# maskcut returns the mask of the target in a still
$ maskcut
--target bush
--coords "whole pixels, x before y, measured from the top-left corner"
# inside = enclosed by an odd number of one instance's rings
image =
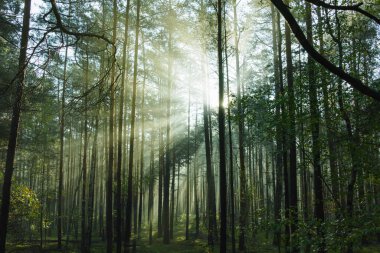
[[[26,236],[31,236],[38,231],[39,226],[40,206],[41,208],[40,202],[37,197],[36,193],[29,188],[23,185],[13,184],[11,194],[10,209],[8,227],[8,231],[11,239],[19,241],[26,239]]]

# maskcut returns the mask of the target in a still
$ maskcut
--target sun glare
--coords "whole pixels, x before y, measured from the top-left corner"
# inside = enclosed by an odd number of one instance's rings
[[[212,89],[211,89],[209,93],[209,104],[212,109],[217,109],[219,106],[219,95],[218,88],[216,87]],[[224,109],[228,107],[228,100],[225,94],[223,104]]]

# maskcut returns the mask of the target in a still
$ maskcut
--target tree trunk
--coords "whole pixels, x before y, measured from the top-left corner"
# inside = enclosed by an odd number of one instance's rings
[[[64,139],[65,117],[65,99],[67,80],[67,69],[68,49],[68,45],[66,45],[65,50],[64,68],[63,73],[63,80],[61,104],[59,137],[60,139],[60,154],[59,163],[58,188],[57,207],[58,211],[57,218],[57,245],[59,250],[62,245],[62,214],[63,192],[63,174],[64,152]],[[69,17],[71,13],[71,0],[69,3]],[[68,35],[66,35],[66,44],[68,44]]]
[[[209,112],[207,102],[207,94],[206,83],[207,77],[206,79],[205,62],[205,57],[203,57],[202,62],[202,74],[204,77],[204,81],[202,86],[203,88],[203,120],[205,144],[206,160],[206,167],[207,189],[207,207],[208,229],[208,245],[212,248],[214,244],[214,237],[215,227],[216,225],[215,223],[216,213],[213,211],[216,210],[215,203],[215,187],[214,178],[212,170],[211,153],[210,135],[209,116]]]
[[[116,218],[116,244],[117,242],[116,251],[117,253],[121,253],[122,247],[122,231],[121,227],[122,223],[122,215],[121,186],[122,188],[121,182],[122,174],[121,176],[123,155],[122,153],[123,145],[123,132],[122,134],[123,126],[123,121],[124,99],[125,81],[127,78],[127,71],[126,67],[127,63],[127,50],[128,40],[129,20],[130,0],[127,1],[124,28],[124,37],[122,57],[122,73],[120,89],[119,109],[118,122],[118,135],[117,158],[116,183],[117,183],[115,196]]]
[[[345,123],[347,136],[349,144],[349,149],[351,160],[352,165],[350,178],[347,187],[347,195],[346,204],[348,219],[352,219],[353,215],[354,203],[354,187],[356,183],[357,175],[359,167],[358,162],[356,158],[356,147],[359,143],[353,133],[351,120],[347,111],[344,105],[343,96],[342,84],[342,80],[340,78],[338,81],[338,103],[340,112],[343,119]],[[337,34],[335,40],[338,46],[339,58],[338,62],[339,68],[343,68],[343,46],[341,38],[341,26],[337,11],[335,11],[335,19],[337,27]],[[347,248],[347,253],[353,253],[353,246],[350,242]],[[347,233],[350,233],[351,228],[350,227]]]
[[[8,143],[6,161],[3,183],[1,207],[0,218],[0,252],[5,252],[5,248],[7,229],[9,215],[10,199],[13,169],[14,163],[18,130],[19,125],[21,108],[23,95],[25,73],[28,62],[27,61],[27,53],[30,25],[30,20],[31,0],[25,0],[24,5],[23,23],[21,37],[20,51],[17,76],[15,80],[16,88],[15,100],[13,105],[13,109],[11,122],[10,133]]]
[[[229,150],[229,182],[230,196],[229,194],[230,200],[230,223],[231,241],[232,253],[236,253],[235,225],[235,210],[234,195],[235,193],[234,186],[233,159],[233,151],[232,134],[231,113],[230,106],[228,106],[227,109],[228,134]],[[228,105],[230,105],[230,95],[229,76],[229,72],[228,57],[226,57],[226,77],[227,93]],[[226,6],[224,6],[224,43],[227,44],[227,38],[226,17]],[[228,47],[224,47],[224,52],[226,56],[228,55],[227,48]]]
[[[90,172],[89,176],[90,178],[89,185],[88,190],[89,188],[88,209],[88,223],[87,227],[88,227],[87,233],[88,237],[88,246],[90,249],[91,245],[92,236],[93,222],[94,213],[95,191],[95,180],[96,168],[98,164],[97,162],[98,156],[97,151],[98,153],[98,147],[97,140],[98,142],[99,114],[99,108],[97,108],[97,110],[95,118],[95,130],[93,142],[92,147],[92,154],[91,159]]]
[[[287,71],[288,93],[288,100],[289,122],[289,143],[289,199],[289,216],[291,224],[290,226],[291,248],[291,252],[294,253],[299,252],[298,246],[295,242],[297,241],[295,237],[297,233],[298,214],[297,199],[297,167],[296,140],[295,109],[295,99],[293,81],[293,73],[292,54],[291,47],[290,28],[288,24],[285,24],[285,32],[286,54]],[[285,3],[288,4],[288,1]]]
[[[82,172],[82,184],[81,217],[81,253],[86,253],[90,250],[87,243],[88,236],[87,235],[87,220],[86,216],[87,204],[87,196],[86,192],[87,184],[87,164],[88,142],[88,126],[87,128],[88,122],[87,114],[88,106],[88,97],[89,96],[85,95],[85,102],[84,108],[85,112],[84,119],[85,117],[84,124],[84,140],[83,149]],[[86,50],[86,55],[85,86],[85,92],[88,88],[88,76],[89,68],[88,53]]]
[[[141,93],[142,98],[141,105],[141,125],[142,123],[141,132],[141,143],[140,164],[140,189],[138,217],[138,238],[140,241],[141,237],[141,226],[142,220],[143,198],[143,194],[144,190],[143,187],[144,165],[144,156],[145,134],[145,91],[146,79],[145,58],[145,48],[143,43],[143,65],[144,71],[143,80],[142,95]]]
[[[281,227],[280,229],[281,216],[280,212],[281,210],[282,188],[282,173],[281,171],[283,166],[282,153],[282,146],[283,144],[281,138],[282,128],[281,120],[278,120],[276,124],[276,149],[275,153],[276,159],[276,169],[275,174],[276,180],[274,198],[274,219],[276,223],[275,227],[275,231],[273,241],[273,245],[278,247],[280,250],[281,240]],[[280,101],[280,85],[279,60],[277,47],[279,42],[277,41],[279,32],[276,28],[276,12],[273,5],[271,5],[272,26],[273,54],[274,75],[275,81],[275,97],[276,101]],[[281,108],[280,103],[276,103],[275,114],[277,119],[281,119]]]
[[[164,150],[163,131],[163,127],[160,126],[159,129],[159,171],[158,175],[159,179],[158,186],[158,218],[157,235],[159,238],[162,237],[162,231],[163,233],[162,224],[162,208],[163,186],[164,163]],[[162,89],[161,84],[160,87],[160,106],[163,106]]]
[[[198,189],[198,172],[197,159],[197,155],[196,152],[193,160],[194,168],[193,176],[194,174],[194,196],[195,220],[195,235],[196,239],[199,235],[200,231],[200,221],[199,206]],[[197,114],[198,116],[198,111],[196,108],[195,119],[195,129],[197,129],[198,125],[198,119]],[[194,138],[194,146],[197,147],[197,138]]]
[[[116,56],[116,49],[117,48],[113,47],[112,55],[113,59],[112,60],[111,81],[110,94],[110,105],[109,122],[109,126],[108,160],[107,176],[106,205],[106,232],[107,248],[107,252],[112,252],[113,244],[113,212],[112,207],[113,203],[112,199],[113,189],[113,179],[114,147],[114,122],[115,90],[115,86]],[[116,41],[117,13],[117,1],[113,0],[113,23],[112,42],[115,43]]]
[[[153,137],[154,135],[152,130],[151,138],[151,142],[150,161],[149,185],[148,208],[148,213],[149,233],[149,244],[150,246],[153,242],[153,226],[152,222],[153,218],[153,214],[154,194],[154,142]]]
[[[170,239],[173,239],[174,237],[174,213],[175,193],[175,169],[176,165],[175,160],[175,153],[174,155],[173,153],[172,171],[171,191],[170,212]],[[173,145],[173,150],[172,152],[174,153],[175,145]]]
[[[134,59],[133,83],[132,92],[131,117],[130,143],[129,150],[128,178],[127,191],[126,215],[125,220],[126,218],[126,238],[125,242],[124,249],[126,253],[131,252],[129,251],[132,228],[132,221],[133,187],[133,173],[134,151],[135,128],[136,110],[136,97],[137,83],[138,45],[139,41],[140,21],[140,9],[141,1],[137,0],[137,10],[135,33]]]
[[[172,33],[170,27],[169,30],[168,47],[169,52],[168,57],[168,74],[167,93],[166,114],[167,112],[166,133],[166,153],[164,177],[163,194],[163,215],[162,219],[163,233],[163,240],[164,244],[170,244],[170,202],[169,198],[170,184],[170,167],[172,162],[171,157],[171,148],[170,150],[171,142],[171,101],[172,79],[172,64],[171,60],[172,46]],[[171,1],[169,4],[169,11],[172,11]]]
[[[321,224],[324,223],[324,207],[323,188],[322,179],[321,156],[321,152],[320,150],[321,146],[319,138],[320,120],[320,114],[318,109],[318,105],[317,90],[315,76],[315,66],[314,61],[308,54],[308,62],[307,62],[309,89],[309,98],[311,119],[310,120],[310,124],[312,136],[312,150],[314,173],[314,196],[315,194],[314,203],[314,216],[317,221],[317,224]],[[313,45],[312,24],[312,14],[311,7],[310,3],[306,3],[306,18],[307,38],[309,43]],[[326,252],[324,238],[324,232],[322,229],[321,225],[317,225],[317,232],[320,239],[321,243],[318,247],[318,252],[322,253]]]
[[[329,100],[329,94],[327,84],[326,75],[327,73],[323,67],[320,71],[323,99],[324,116],[324,120],[326,125],[326,133],[328,142],[329,160],[331,180],[332,196],[335,205],[337,217],[339,213],[340,203],[339,204],[340,193],[337,163],[336,146],[334,138],[334,134],[332,130],[333,126]],[[319,7],[317,10],[318,20],[318,34],[320,51],[321,55],[325,55],[324,47],[323,30],[322,31],[323,21],[321,15],[321,11]]]
[[[240,73],[239,52],[238,37],[237,10],[237,5],[236,0],[233,1],[234,23],[234,32],[235,54],[236,77],[237,89],[238,123],[239,156],[240,168],[239,172],[240,186],[240,206],[239,229],[240,227],[239,236],[239,250],[244,251],[246,247],[245,244],[245,240],[246,220],[248,216],[247,207],[246,180],[246,176],[244,156],[244,114],[242,110],[241,101]]]
[[[227,195],[226,188],[227,190],[226,173],[226,163],[225,136],[225,119],[224,96],[224,86],[223,63],[223,59],[222,55],[223,51],[222,40],[222,12],[223,8],[222,1],[218,0],[217,11],[217,16],[218,32],[217,36],[218,50],[218,68],[219,90],[219,97],[218,118],[219,140],[219,154],[220,158],[219,169],[220,182],[219,180],[220,188],[219,186],[220,192],[220,253],[226,253],[226,243],[227,221]]]
[[[133,218],[133,231],[132,248],[132,252],[135,253],[136,253],[137,248],[137,242],[138,214],[138,205],[139,201],[138,197],[139,183],[139,173],[138,166],[139,162],[138,159],[136,159],[134,175],[135,181],[133,187],[133,212],[132,210]],[[136,142],[136,150],[138,150],[138,145]],[[137,155],[136,155],[137,157],[139,156]]]
[[[186,216],[185,239],[189,241],[189,224],[190,204],[190,109],[191,105],[190,102],[191,102],[190,97],[191,92],[190,91],[190,86],[189,84],[188,100],[188,104],[187,123],[187,147],[186,174]]]

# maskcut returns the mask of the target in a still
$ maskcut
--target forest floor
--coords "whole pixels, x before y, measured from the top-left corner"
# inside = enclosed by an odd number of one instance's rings
[[[207,240],[199,239],[186,241],[184,237],[177,237],[168,244],[163,244],[161,239],[159,240],[155,240],[150,246],[148,242],[143,240],[139,242],[136,248],[136,253],[207,253],[212,251],[208,249],[207,244]],[[70,244],[66,249],[62,250],[57,250],[56,246],[56,242],[50,242],[43,245],[45,246],[41,250],[39,244],[24,243],[26,244],[17,244],[9,245],[7,253],[48,253],[46,252],[56,253],[60,252],[65,253],[75,253],[80,252],[79,245],[77,244]],[[106,252],[105,246],[105,242],[97,242],[92,245],[91,249],[91,253],[101,253]],[[249,252],[253,252],[273,253],[277,252],[269,247],[260,247],[260,249],[248,251]],[[219,252],[219,249],[216,245],[213,252]]]
[[[219,253],[218,242],[212,251],[207,245],[207,234],[203,230],[196,240],[193,234],[190,235],[191,240],[185,240],[184,232],[185,230],[182,224],[178,224],[174,237],[169,244],[163,244],[162,238],[157,238],[156,234],[153,235],[153,241],[151,245],[149,244],[147,230],[142,230],[142,239],[137,242],[136,253],[213,253],[211,252]],[[74,240],[77,242],[70,242],[66,247],[65,241],[63,241],[63,250],[57,250],[57,245],[56,238],[47,238],[48,240],[44,242],[42,250],[40,247],[39,241],[20,243],[12,243],[7,246],[7,253],[76,253],[80,252],[80,240]],[[279,251],[272,244],[271,236],[264,233],[260,233],[254,237],[256,238],[246,238],[248,249],[245,253],[276,253]],[[102,238],[94,238],[94,242],[91,246],[91,253],[106,253],[105,242],[100,239]],[[353,251],[356,253],[380,253],[380,245],[372,245],[364,247],[357,248]],[[230,243],[227,252],[232,252]],[[280,252],[284,252],[283,247]]]
[[[183,237],[178,237],[169,244],[163,244],[161,240],[154,241],[152,245],[145,241],[144,240],[140,242],[136,249],[136,253],[208,253],[213,251],[208,251],[207,241],[198,239],[196,240],[190,240],[186,241]],[[9,245],[7,252],[8,253],[76,253],[80,252],[78,244],[70,244],[68,248],[63,250],[57,250],[56,246],[56,242],[53,243],[47,243],[41,250],[39,245],[33,244],[17,244]],[[278,251],[269,245],[259,245],[259,247],[246,251],[250,253],[275,253]],[[354,251],[356,253],[380,253],[380,245],[374,245],[361,248]],[[101,242],[92,244],[91,253],[102,253],[106,252],[105,247],[105,243]],[[219,252],[219,248],[215,247],[214,252]],[[284,252],[282,248],[281,252]]]

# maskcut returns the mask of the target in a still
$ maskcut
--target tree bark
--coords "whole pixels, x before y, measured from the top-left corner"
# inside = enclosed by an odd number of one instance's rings
[[[87,196],[86,192],[87,184],[87,169],[88,137],[88,119],[87,114],[88,98],[85,94],[84,108],[85,112],[84,119],[85,117],[83,129],[84,133],[83,151],[82,170],[82,183],[81,216],[81,253],[88,253],[89,249],[87,242],[88,237],[87,232],[87,219],[86,215],[87,207]],[[85,82],[85,90],[89,89],[88,88],[88,79],[89,65],[87,47],[86,49],[86,59]]]
[[[160,126],[159,129],[159,171],[158,175],[159,179],[158,186],[158,214],[157,235],[159,238],[162,237],[162,231],[163,233],[162,224],[162,208],[163,186],[163,175],[165,162],[164,161],[164,150],[163,131],[163,127]],[[160,85],[160,105],[163,106],[162,89]]]
[[[340,196],[340,192],[338,175],[337,158],[336,152],[337,152],[334,138],[334,134],[332,130],[333,125],[330,105],[329,98],[329,94],[327,84],[326,73],[325,69],[321,69],[321,80],[323,99],[324,116],[324,120],[326,125],[326,133],[328,142],[329,160],[331,180],[332,196],[334,200],[335,206],[336,209],[340,208],[339,198]],[[320,51],[321,55],[325,54],[323,34],[322,25],[323,27],[323,21],[321,16],[321,12],[320,8],[317,9],[318,23],[318,34]],[[338,214],[340,210],[337,210],[336,213]]]
[[[217,11],[217,23],[218,27],[217,40],[218,45],[217,49],[218,55],[218,68],[219,90],[218,122],[219,136],[219,157],[220,155],[219,164],[219,173],[220,179],[219,183],[220,195],[220,253],[226,253],[226,243],[227,221],[227,195],[226,188],[227,190],[226,169],[226,163],[225,134],[225,119],[224,96],[224,86],[223,63],[223,59],[222,52],[223,54],[222,35],[222,12],[223,8],[222,1],[218,0]]]
[[[296,109],[295,104],[295,100],[293,78],[293,69],[290,32],[290,26],[288,22],[285,26],[285,37],[286,55],[287,73],[288,95],[289,126],[288,132],[289,136],[288,142],[289,148],[289,210],[290,226],[291,252],[294,253],[299,252],[298,246],[294,242],[296,241],[295,237],[297,233],[298,214],[297,199],[297,165],[296,142],[296,136],[295,113]]]
[[[236,253],[235,225],[235,208],[234,197],[235,193],[234,186],[233,158],[233,150],[232,135],[231,112],[230,106],[228,106],[227,111],[228,132],[229,154],[229,182],[230,196],[229,194],[230,200],[230,226],[232,253]],[[228,57],[226,57],[226,82],[228,105],[230,104],[230,95],[229,76],[229,72]],[[226,6],[224,6],[224,43],[227,44],[227,38],[226,17]],[[224,47],[224,52],[226,56],[228,55],[227,48],[228,47]]]
[[[315,66],[314,61],[309,54],[308,56],[307,63],[308,74],[309,90],[310,116],[311,116],[310,122],[310,126],[312,135],[312,150],[314,173],[314,196],[315,194],[314,203],[314,216],[317,221],[317,232],[321,242],[318,246],[318,252],[322,253],[326,252],[324,236],[324,232],[321,226],[322,223],[324,223],[324,205],[323,188],[322,179],[321,156],[321,145],[319,135],[320,137],[320,117],[317,93],[317,85],[315,77]],[[307,39],[310,44],[313,45],[312,22],[312,14],[311,5],[308,3],[306,3],[306,17]]]
[[[88,237],[88,246],[90,249],[91,245],[92,235],[94,211],[95,193],[95,182],[96,168],[98,164],[97,162],[98,156],[97,151],[98,153],[98,145],[97,140],[98,142],[99,114],[99,108],[97,108],[97,110],[95,118],[95,130],[93,142],[92,147],[91,163],[90,168],[90,172],[89,176],[90,178],[89,185],[88,190],[89,188],[88,209],[88,229],[87,233]]]
[[[116,49],[117,48],[113,47],[111,76],[110,99],[109,125],[109,132],[108,155],[107,182],[106,199],[106,234],[107,248],[107,252],[112,252],[113,244],[113,212],[112,208],[113,202],[113,179],[114,147],[114,125],[115,87],[116,56]],[[114,46],[116,39],[117,15],[117,1],[113,0],[113,25],[112,40]]]
[[[65,99],[67,79],[67,73],[68,45],[66,45],[65,50],[64,70],[63,75],[62,98],[61,97],[60,127],[59,133],[60,143],[60,152],[58,183],[57,212],[58,210],[57,219],[57,246],[59,250],[62,245],[62,214],[63,192],[63,174],[64,152],[64,139],[65,117]],[[71,0],[69,3],[69,16],[71,12]],[[66,35],[66,44],[68,44],[68,35]]]
[[[149,233],[149,244],[150,246],[153,242],[153,226],[152,222],[153,218],[153,214],[154,194],[154,142],[153,137],[154,135],[152,130],[151,138],[151,142],[150,161],[149,187],[148,206],[148,213]]]
[[[171,101],[172,79],[172,59],[171,61],[172,53],[172,33],[171,28],[167,28],[169,29],[168,36],[168,75],[167,92],[166,111],[167,115],[166,130],[166,153],[164,177],[163,194],[163,215],[162,219],[163,233],[163,240],[164,244],[170,244],[170,202],[169,198],[170,198],[169,194],[170,188],[170,167],[172,162],[173,162],[171,158],[172,152],[170,148],[171,144]],[[169,5],[169,14],[171,17],[172,8],[170,0]]]
[[[124,37],[122,57],[122,73],[120,89],[119,109],[118,122],[118,131],[117,158],[116,181],[117,184],[116,189],[115,197],[116,217],[116,252],[121,253],[122,247],[122,231],[121,227],[122,221],[122,211],[121,190],[122,186],[121,181],[122,176],[121,174],[122,170],[123,152],[123,132],[122,134],[123,126],[123,118],[124,104],[125,82],[127,78],[127,68],[126,70],[127,62],[127,52],[129,24],[129,20],[130,0],[127,0],[125,19],[124,28]]]
[[[212,155],[210,139],[209,112],[207,101],[206,77],[205,64],[205,58],[203,55],[202,62],[202,74],[204,78],[204,81],[202,85],[203,89],[203,120],[205,144],[206,160],[206,167],[207,189],[207,207],[208,229],[208,245],[213,248],[214,243],[214,239],[216,212],[213,210],[216,210],[215,197],[215,186],[214,177],[212,169],[212,160],[211,155]]]
[[[241,99],[240,74],[239,51],[238,37],[237,10],[237,5],[236,0],[233,1],[234,23],[234,33],[235,55],[236,76],[237,90],[238,124],[239,157],[240,168],[239,172],[240,186],[240,205],[239,228],[240,228],[239,235],[239,250],[244,251],[246,247],[245,244],[245,240],[246,220],[248,216],[247,207],[246,179],[246,174],[244,152],[244,114],[242,110]]]
[[[282,186],[282,173],[281,171],[283,166],[282,153],[282,142],[281,137],[282,129],[281,120],[278,120],[276,126],[276,149],[275,153],[276,159],[276,169],[275,174],[276,180],[274,198],[274,218],[276,223],[275,227],[275,231],[273,241],[273,245],[278,247],[280,250],[281,240],[281,231],[280,227],[281,217],[280,210],[281,212]],[[272,23],[273,57],[274,74],[275,84],[275,97],[276,101],[280,101],[280,81],[278,49],[278,32],[276,28],[276,12],[272,3],[271,8]],[[275,113],[277,119],[281,119],[281,107],[280,102],[276,102]]]
[[[190,101],[191,93],[190,86],[189,84],[188,101],[187,124],[187,151],[186,172],[186,216],[185,239],[189,241],[189,230],[190,200],[190,109],[191,103],[190,105],[191,99]]]
[[[145,53],[145,48],[143,43],[142,47],[143,53],[143,67],[144,69],[143,80],[142,95],[141,93],[142,98],[141,105],[141,141],[140,162],[140,190],[139,194],[138,226],[138,238],[140,241],[141,237],[141,228],[142,220],[143,200],[143,196],[144,190],[143,186],[144,168],[144,156],[145,134],[145,90],[146,82]]]
[[[194,168],[193,176],[194,182],[194,196],[195,220],[195,237],[198,238],[200,231],[200,222],[199,205],[198,188],[198,170],[197,159],[197,155],[196,152],[193,160]],[[197,129],[198,125],[198,119],[197,114],[198,116],[198,111],[196,107],[195,120],[195,129]],[[197,147],[197,138],[194,138],[194,146]]]
[[[136,113],[136,90],[137,90],[138,52],[139,35],[140,27],[140,15],[141,1],[137,0],[137,6],[135,34],[134,59],[133,81],[132,92],[131,115],[131,122],[129,154],[128,175],[127,192],[126,215],[126,232],[125,249],[124,249],[126,253],[131,252],[129,251],[132,228],[132,220],[133,186],[133,176],[134,154],[135,127]]]
[[[27,61],[27,52],[30,26],[30,22],[31,0],[25,0],[24,4],[23,23],[21,36],[20,51],[18,67],[18,72],[15,80],[16,84],[16,89],[15,100],[13,105],[13,109],[7,151],[6,162],[4,174],[1,205],[0,220],[0,252],[5,252],[6,237],[9,214],[11,188],[12,180],[12,176],[14,169],[14,163],[18,131],[21,109],[23,94],[25,73],[28,62]]]
[[[170,208],[170,239],[173,239],[174,237],[174,217],[175,211],[174,213],[175,193],[175,169],[176,165],[175,160],[175,152],[174,154],[175,145],[173,145],[173,149],[172,154],[173,152],[172,170],[171,187]]]

